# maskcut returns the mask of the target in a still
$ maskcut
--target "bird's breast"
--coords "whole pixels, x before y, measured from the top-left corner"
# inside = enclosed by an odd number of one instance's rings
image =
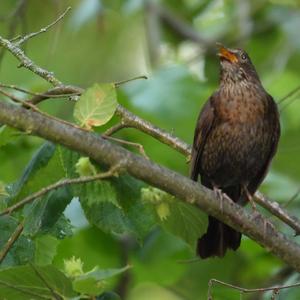
[[[215,124],[207,139],[203,150],[202,159],[202,171],[212,179],[217,184],[222,186],[235,184],[237,182],[246,182],[252,179],[259,171],[265,163],[267,159],[271,142],[272,128],[265,112],[265,108],[263,102],[258,102],[257,99],[251,97],[246,100],[242,98],[238,99],[236,97],[232,99],[227,99],[227,102],[221,101],[217,107]]]

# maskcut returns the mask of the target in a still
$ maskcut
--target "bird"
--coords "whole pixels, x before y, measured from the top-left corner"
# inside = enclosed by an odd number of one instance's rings
[[[230,49],[220,44],[218,54],[220,61],[220,79],[218,89],[212,94],[204,105],[198,117],[195,130],[191,157],[190,178],[197,182],[200,175],[201,184],[210,189],[214,190],[221,202],[225,196],[241,206],[251,202],[255,211],[253,196],[267,174],[271,161],[276,152],[280,136],[280,124],[278,108],[276,103],[263,87],[257,72],[248,54],[241,48]],[[196,253],[203,259],[211,257],[223,257],[228,249],[237,250],[241,243],[241,233],[209,215],[208,220],[208,227],[206,233],[198,239]]]

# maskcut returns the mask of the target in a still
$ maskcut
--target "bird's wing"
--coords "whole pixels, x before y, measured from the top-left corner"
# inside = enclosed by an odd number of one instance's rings
[[[251,194],[254,194],[257,189],[264,179],[266,175],[272,159],[276,152],[278,143],[280,136],[280,129],[279,114],[277,106],[273,99],[269,94],[268,96],[268,113],[267,111],[268,116],[267,117],[269,121],[269,125],[272,129],[271,144],[269,153],[265,163],[256,177],[249,184],[248,189]]]
[[[197,123],[194,135],[194,140],[192,150],[192,154],[190,170],[190,179],[197,181],[201,165],[201,158],[203,149],[210,131],[212,129],[215,118],[213,104],[213,96],[211,96],[202,109],[197,120]]]

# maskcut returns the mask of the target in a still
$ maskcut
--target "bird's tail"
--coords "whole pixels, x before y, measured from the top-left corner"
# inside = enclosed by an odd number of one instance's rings
[[[213,217],[209,215],[209,222],[207,232],[202,237],[198,239],[197,248],[197,254],[202,258],[208,258],[214,256],[223,257],[228,249],[236,250],[239,248],[241,241],[241,233],[236,231],[229,226],[219,221]],[[222,190],[222,192],[232,199],[234,202],[238,203],[242,197],[242,190],[240,186],[231,186]]]
[[[227,249],[237,250],[239,248],[241,240],[241,234],[225,224],[210,216],[209,217],[209,223],[207,231],[198,241],[197,246],[197,253],[200,257],[204,259],[209,257],[216,256],[223,257],[225,254]]]

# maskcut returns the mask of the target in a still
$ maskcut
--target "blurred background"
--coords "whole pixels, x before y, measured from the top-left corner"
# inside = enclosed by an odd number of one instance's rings
[[[300,0],[294,0],[147,0],[22,0],[0,0],[0,35],[8,38],[38,30],[56,19],[70,5],[72,9],[63,20],[47,32],[32,39],[26,44],[25,51],[36,63],[53,72],[62,82],[87,88],[96,82],[115,82],[146,74],[148,79],[131,82],[118,89],[118,101],[127,108],[140,116],[173,133],[188,143],[192,143],[195,122],[201,106],[218,86],[219,66],[215,44],[220,41],[227,46],[244,48],[250,56],[266,89],[279,104],[281,114],[282,134],[278,152],[261,190],[273,199],[279,202],[296,216],[300,214],[300,92],[296,92],[288,99],[282,98],[300,85]],[[241,248],[235,253],[229,252],[225,258],[191,262],[181,262],[194,257],[194,249],[173,234],[155,227],[140,244],[129,238],[120,239],[89,226],[80,208],[78,201],[74,200],[65,213],[74,226],[74,235],[61,241],[58,246],[54,263],[61,267],[64,259],[73,256],[80,257],[88,270],[97,264],[102,267],[111,267],[128,263],[133,266],[127,274],[110,284],[127,300],[198,300],[207,299],[208,279],[215,278],[234,284],[250,288],[297,282],[298,276],[281,262],[244,235]],[[23,137],[0,148],[0,180],[4,183],[14,182],[20,175],[34,152],[44,141],[33,137]],[[182,155],[153,139],[132,129],[126,129],[116,135],[124,139],[142,144],[148,156],[156,162],[187,175],[188,165]],[[0,48],[0,82],[13,84],[35,91],[44,92],[50,85],[23,68],[18,69],[16,59]],[[72,104],[62,100],[51,100],[40,105],[43,109],[64,119],[72,119]],[[240,293],[226,288],[214,287],[214,299],[230,300],[240,299]],[[277,299],[300,299],[300,288],[282,291]],[[270,294],[243,295],[243,299],[270,299]],[[272,219],[292,239],[293,231]],[[113,119],[108,126],[114,123],[118,119]]]

